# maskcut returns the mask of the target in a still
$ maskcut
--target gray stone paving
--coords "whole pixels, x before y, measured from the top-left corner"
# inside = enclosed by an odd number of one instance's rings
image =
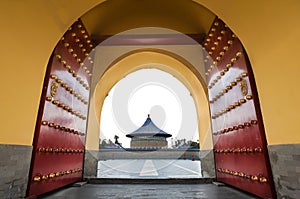
[[[61,190],[53,192],[49,194],[41,196],[38,198],[49,199],[91,199],[89,198],[98,199],[123,198],[128,199],[159,199],[182,198],[207,199],[256,199],[256,197],[234,189],[230,187],[224,186],[218,186],[211,184],[188,184],[184,185],[180,184],[173,184],[169,185],[159,184],[140,184],[136,185],[130,184],[87,184],[82,187],[73,187],[65,188]]]
[[[28,175],[30,167],[30,163],[32,151],[32,146],[12,145],[0,144],[0,177],[1,175],[0,184],[0,198],[20,198],[25,197],[26,190],[27,186]]]
[[[129,160],[115,160],[99,161],[98,166],[98,173],[97,178],[135,178],[137,179],[142,178],[153,178],[157,179],[172,178],[201,178],[202,176],[201,169],[201,165],[200,161],[182,160],[157,159],[156,159],[133,159]]]
[[[289,144],[285,145],[272,145],[268,146],[269,154],[273,175],[274,180],[278,198],[283,198],[287,199],[294,198],[300,198],[300,144]]]

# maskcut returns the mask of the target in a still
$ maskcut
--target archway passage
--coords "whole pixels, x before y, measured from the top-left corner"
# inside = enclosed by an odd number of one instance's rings
[[[91,116],[92,117],[94,116],[96,121],[100,122],[101,114],[103,103],[109,92],[117,82],[121,80],[125,76],[129,75],[131,73],[141,69],[151,68],[160,70],[170,74],[180,81],[189,91],[194,100],[197,112],[198,124],[201,120],[202,124],[198,126],[199,138],[201,143],[201,147],[206,149],[212,146],[210,126],[210,120],[208,102],[204,82],[199,80],[199,74],[192,71],[192,66],[188,60],[180,61],[180,57],[178,57],[173,53],[163,50],[143,49],[140,51],[131,51],[123,56],[117,56],[117,60],[109,67],[101,77],[95,88],[91,103],[91,109],[95,110]],[[122,114],[124,121],[119,121],[124,124],[130,122],[128,114],[124,115],[124,111],[120,110],[118,114]],[[98,131],[94,131],[92,136],[95,141],[98,137]],[[122,105],[126,108],[127,102],[124,101]],[[103,57],[100,51],[99,57]],[[198,53],[199,57],[202,54]],[[188,117],[188,114],[183,116]],[[191,54],[191,51],[187,52]]]
[[[213,136],[217,180],[234,186],[264,198],[276,198],[267,147],[267,143],[264,130],[254,78],[249,61],[240,41],[236,36],[226,25],[223,21],[217,18],[214,22],[204,42],[206,57],[204,61],[206,65],[206,73],[209,96]]]
[[[214,150],[216,161],[217,180],[221,181],[262,197],[269,198],[275,197],[272,173],[271,172],[264,129],[258,102],[258,98],[253,75],[251,69],[246,53],[241,43],[237,37],[220,19],[216,19],[203,45],[205,47],[203,52],[206,58],[204,62],[206,66],[206,81],[208,92],[211,114],[212,127],[214,140]],[[104,76],[107,79],[112,80],[117,71],[109,75],[110,71],[108,69]],[[117,75],[127,74],[128,70],[126,70]],[[123,67],[119,67],[118,72],[125,69]],[[136,52],[133,56],[139,55]],[[101,87],[99,84],[99,91]]]
[[[93,51],[93,46],[85,28],[79,19],[68,30],[57,44],[49,61],[44,83],[39,110],[33,146],[33,151],[31,167],[27,193],[28,196],[35,196],[53,190],[82,179],[83,161],[85,146],[85,139],[91,78]]]
[[[214,135],[214,150],[216,159],[217,179],[224,182],[262,197],[274,197],[273,181],[270,170],[265,138],[253,77],[250,66],[242,46],[237,38],[221,20],[216,20],[208,35],[207,41],[204,45],[208,53],[206,61],[207,78]],[[90,52],[92,47],[82,25],[77,22],[64,36],[55,49],[59,54],[54,54],[50,60],[45,82],[45,90],[43,95],[34,143],[34,151],[29,184],[29,195],[36,195],[46,192],[82,179],[82,171],[84,142],[84,134],[86,130],[87,104],[89,97],[89,89],[93,58],[86,53]],[[88,65],[80,64],[87,60]],[[78,86],[79,91],[73,90]],[[60,93],[62,90],[67,93]],[[62,76],[66,79],[59,78]]]

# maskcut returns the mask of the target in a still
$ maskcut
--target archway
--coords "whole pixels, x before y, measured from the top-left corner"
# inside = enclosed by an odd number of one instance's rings
[[[182,82],[188,89],[194,99],[197,108],[198,122],[202,122],[198,127],[198,131],[200,139],[201,150],[201,157],[203,164],[203,168],[210,176],[214,176],[214,166],[212,153],[209,153],[212,145],[209,116],[208,101],[205,88],[204,89],[198,76],[193,73],[191,69],[194,68],[188,61],[175,54],[164,50],[142,49],[137,51],[133,51],[120,56],[106,71],[102,76],[95,90],[95,93],[92,100],[96,99],[92,109],[97,113],[91,112],[90,118],[97,117],[91,121],[100,121],[100,111],[104,100],[112,86],[126,75],[137,70],[150,67],[159,69],[168,73],[171,74]],[[98,147],[98,132],[99,126],[94,126],[94,128],[89,129],[89,132],[93,133],[89,139],[97,143],[93,145]],[[85,174],[88,176],[91,175],[95,175],[96,168],[95,166],[93,171]],[[97,157],[98,148],[96,148],[92,155],[91,156]],[[197,57],[201,57],[200,53]]]
[[[236,174],[244,178],[245,174],[243,173],[243,175],[239,173],[242,173],[242,172],[235,171],[229,170],[222,168],[220,168],[219,172],[222,173],[235,175],[236,172],[238,173]],[[264,183],[266,182],[264,177],[263,176],[259,176],[253,175],[254,176],[250,176],[252,181],[257,181],[257,179],[263,179],[259,181],[262,183]],[[220,113],[215,113],[212,117],[212,119],[216,119],[215,118],[220,116],[221,115],[225,113],[220,112],[222,113],[218,114]],[[212,83],[213,85],[214,84],[218,82],[218,80],[216,80],[216,82],[211,83],[209,86],[209,87],[213,87]],[[219,62],[218,58],[221,59],[221,58],[217,56],[215,57]],[[240,55],[236,54],[236,60]],[[87,72],[87,74],[89,74],[87,71],[90,71],[85,69],[85,72]],[[248,100],[250,100],[251,95],[248,99],[248,95],[247,98]],[[81,116],[79,117],[85,118],[85,117],[79,114]],[[218,75],[216,78],[217,79],[220,79]],[[220,29],[220,33],[223,34],[221,30]],[[229,86],[236,86],[233,84]],[[264,152],[266,148],[264,145]],[[247,77],[247,75],[245,76],[241,76],[243,77]],[[84,85],[86,84],[82,83],[80,84]],[[229,128],[226,130],[231,131],[233,130],[228,130]],[[240,103],[245,103],[241,101]],[[219,99],[222,95],[219,97],[218,97]],[[262,151],[258,151],[256,152],[260,152]],[[44,178],[48,178],[47,176]],[[72,55],[75,57],[77,57],[73,55],[75,54]],[[233,62],[237,61],[235,60],[236,61],[231,61]],[[73,72],[70,73],[74,74]],[[240,105],[235,105],[237,106],[241,105],[239,104]],[[76,113],[73,114],[77,115]],[[59,56],[58,59],[60,59]],[[246,123],[245,126],[247,126]],[[73,32],[72,35],[73,37]],[[211,37],[213,36],[208,36]],[[63,61],[62,63],[64,64]],[[226,110],[228,113],[227,109]],[[86,87],[85,85],[84,87]],[[228,90],[230,90],[229,88]],[[215,101],[214,99],[213,101]],[[71,110],[70,112],[72,112]],[[235,128],[234,130],[236,130]],[[224,150],[223,148],[222,150]],[[246,152],[248,152],[247,150]],[[218,151],[217,153],[219,153]],[[246,176],[248,176],[247,174]],[[235,149],[234,150],[235,152]]]
[[[241,3],[235,1],[230,4],[226,1],[217,1],[193,0],[195,4],[203,5],[225,21],[241,40],[248,53],[256,80],[268,142],[277,189],[278,197],[288,196],[296,197],[298,191],[291,191],[290,187],[298,189],[294,179],[298,174],[295,167],[287,167],[281,166],[291,161],[291,165],[299,165],[299,161],[295,159],[300,140],[298,125],[299,95],[296,87],[291,85],[297,85],[299,76],[298,59],[299,46],[294,44],[300,32],[299,19],[299,2],[284,2],[278,1],[272,3],[249,1]],[[108,1],[98,0],[87,0],[83,2],[71,2],[54,0],[39,2],[33,1],[21,2],[3,1],[1,5],[3,9],[1,15],[3,19],[14,18],[14,20],[3,21],[3,27],[7,27],[2,33],[1,42],[4,47],[2,51],[2,66],[3,74],[1,88],[3,94],[1,100],[1,119],[3,124],[1,128],[1,143],[5,150],[0,150],[5,158],[8,151],[12,151],[16,158],[12,160],[7,158],[5,167],[9,169],[9,178],[2,179],[1,187],[7,188],[7,184],[12,184],[21,177],[14,172],[22,173],[22,184],[27,184],[35,125],[45,73],[48,61],[52,51],[57,42],[76,19],[99,4]],[[119,12],[119,7],[115,7],[115,11],[105,19],[109,20]],[[26,187],[14,184],[23,196]],[[177,20],[173,20],[168,23],[177,23]],[[185,27],[188,23],[184,25],[176,24],[181,27]],[[15,159],[18,159],[18,164],[15,164]],[[131,15],[127,14],[123,18]],[[265,30],[262,34],[260,30]]]
[[[217,159],[217,172],[218,179],[225,182],[264,197],[270,197],[273,193],[272,189],[273,183],[270,171],[267,147],[261,118],[253,75],[245,52],[240,42],[236,36],[220,19],[216,19],[203,45],[205,46],[205,57],[204,61],[206,69],[207,82],[209,91],[210,107],[213,124],[215,146],[214,146]],[[256,171],[252,170],[246,162],[250,161],[259,162],[265,165],[258,167]],[[230,176],[236,176],[239,180],[243,180],[243,184],[232,181]],[[239,135],[239,139],[234,139],[230,138],[235,134]],[[234,164],[239,160],[244,163],[240,165]],[[232,115],[233,112],[237,112],[237,114]],[[265,187],[258,189],[256,187]],[[238,89],[242,88],[242,92]]]
[[[193,97],[196,104],[197,110],[198,119],[203,125],[199,126],[199,134],[203,149],[211,147],[211,141],[209,136],[207,137],[210,131],[210,121],[206,119],[209,118],[208,100],[207,99],[206,92],[203,87],[196,75],[195,75],[181,62],[174,58],[163,53],[149,50],[145,50],[140,52],[134,52],[130,53],[121,59],[112,66],[105,72],[97,85],[94,95],[92,99],[98,99],[94,102],[96,121],[100,122],[100,111],[104,100],[107,94],[114,84],[128,74],[132,72],[146,67],[149,62],[154,63],[153,67],[169,73],[173,75],[182,82],[190,91]],[[91,138],[93,140],[95,140],[95,137]],[[94,136],[98,136],[97,134]]]
[[[135,71],[127,75],[116,84],[110,91],[104,102],[101,113],[100,130],[101,143],[99,147],[99,156],[97,177],[101,180],[106,178],[127,179],[148,179],[185,178],[201,178],[205,172],[201,172],[201,165],[199,159],[199,150],[196,144],[199,140],[199,134],[197,126],[197,115],[194,101],[189,91],[180,81],[170,74],[155,68],[156,63],[150,63],[140,68],[147,68]],[[160,136],[149,134],[153,131],[160,132]],[[135,135],[129,139],[128,134],[134,132]],[[135,137],[137,132],[141,132],[139,136]],[[118,142],[114,141],[117,134]],[[120,147],[115,143],[120,143]],[[148,132],[145,136],[144,132]]]

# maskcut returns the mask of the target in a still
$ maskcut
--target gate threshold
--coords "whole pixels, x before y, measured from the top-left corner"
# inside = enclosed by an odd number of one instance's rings
[[[135,178],[137,179],[127,178],[85,178],[86,181],[90,184],[210,184],[215,181],[215,178]]]

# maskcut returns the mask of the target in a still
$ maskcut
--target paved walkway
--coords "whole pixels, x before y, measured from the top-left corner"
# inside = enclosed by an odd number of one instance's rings
[[[132,179],[149,178],[161,179],[170,178],[202,178],[201,170],[201,166],[200,161],[182,160],[176,160],[154,159],[133,159],[129,160],[116,160],[98,161],[98,171],[97,178],[128,178]]]
[[[98,166],[98,177],[100,181],[106,180],[110,183],[110,179],[121,179],[124,184],[87,184],[81,187],[67,187],[39,197],[39,198],[52,199],[113,199],[117,198],[134,199],[173,199],[182,198],[205,199],[257,199],[255,197],[230,187],[226,186],[217,186],[213,184],[187,184],[195,180],[203,180],[201,173],[201,165],[199,161],[183,160],[159,160],[155,159],[149,160],[117,160],[99,161]],[[175,179],[180,179],[181,181],[174,180],[176,184],[165,184],[164,180],[171,181]],[[146,183],[150,179],[152,184],[141,184]]]
[[[175,199],[182,198],[205,199],[256,199],[256,197],[247,194],[226,186],[217,186],[213,184],[173,184],[169,185],[161,184],[140,184],[136,185],[130,184],[87,184],[82,187],[70,187],[62,189],[40,197],[38,198],[49,199],[113,199],[117,198],[132,199]]]

